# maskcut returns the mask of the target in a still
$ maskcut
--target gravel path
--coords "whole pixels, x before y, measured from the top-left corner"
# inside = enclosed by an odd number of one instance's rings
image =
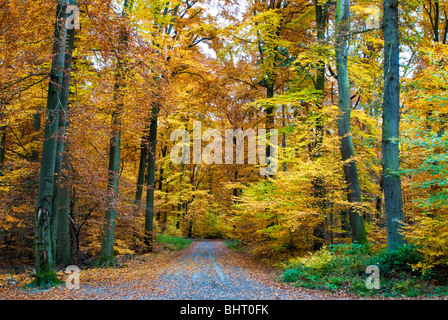
[[[170,252],[162,251],[142,256],[126,261],[127,266],[123,268],[90,269],[82,270],[80,274],[80,290],[67,290],[65,286],[48,290],[30,290],[22,289],[23,285],[29,283],[31,278],[26,274],[14,278],[17,284],[9,285],[6,280],[0,282],[0,299],[38,299],[125,300],[275,300],[301,300],[352,299],[356,297],[341,292],[333,294],[319,290],[313,290],[297,288],[277,280],[276,270],[265,265],[245,254],[241,254],[228,249],[222,241],[196,241],[188,248],[180,252]],[[5,279],[9,275],[3,275]],[[64,279],[64,274],[60,275]]]
[[[191,248],[168,268],[158,279],[159,289],[156,295],[161,299],[185,299],[208,300],[233,299],[251,300],[262,299],[307,299],[306,294],[289,293],[287,288],[267,284],[270,277],[262,272],[257,272],[249,268],[247,261],[239,260],[237,254],[229,250],[222,242],[214,241],[200,241],[193,244]]]

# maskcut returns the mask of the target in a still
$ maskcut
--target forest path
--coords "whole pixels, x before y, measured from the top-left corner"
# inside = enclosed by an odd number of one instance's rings
[[[238,300],[271,299],[311,299],[316,298],[298,291],[289,286],[273,280],[273,274],[259,268],[258,264],[227,248],[222,241],[195,241],[191,247],[173,263],[168,267],[158,280],[157,296],[162,299],[186,299],[207,300],[234,299]]]
[[[270,300],[300,300],[353,299],[354,295],[340,292],[336,293],[331,293],[321,290],[315,290],[299,288],[277,280],[279,276],[279,270],[262,263],[246,254],[230,250],[222,241],[208,240],[195,240],[192,245],[180,252],[176,251],[156,250],[155,252],[122,261],[123,268],[90,268],[82,270],[79,275],[80,288],[76,290],[69,290],[64,286],[47,290],[30,290],[21,288],[32,280],[28,273],[12,276],[8,274],[0,274],[0,300],[7,299],[38,300],[42,299],[121,300]],[[68,277],[58,270],[58,275],[64,281]]]

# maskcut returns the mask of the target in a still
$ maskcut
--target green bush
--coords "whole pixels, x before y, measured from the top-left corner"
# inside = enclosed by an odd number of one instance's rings
[[[416,248],[411,245],[406,245],[396,250],[389,252],[385,250],[374,254],[368,247],[357,244],[347,245],[343,244],[330,246],[304,257],[291,259],[288,263],[284,264],[285,269],[282,276],[283,281],[292,283],[296,286],[306,288],[332,290],[343,290],[347,292],[353,292],[360,296],[372,296],[379,295],[389,297],[405,296],[412,297],[423,295],[445,296],[448,292],[448,287],[435,285],[429,282],[429,274],[424,277],[413,271],[411,265],[417,263],[421,258]],[[380,289],[367,289],[366,280],[368,276],[365,272],[368,265],[377,265],[380,270]]]
[[[283,281],[288,282],[293,282],[297,281],[297,279],[299,275],[299,271],[296,269],[290,268],[292,269],[287,269],[283,274]]]
[[[370,253],[370,249],[368,244],[365,245],[361,244],[354,242],[356,243],[346,244],[342,244],[330,245],[327,247],[330,252],[337,254],[353,255],[368,254]]]
[[[384,250],[377,255],[376,260],[374,260],[372,264],[377,264],[382,274],[390,275],[395,274],[402,272],[413,272],[412,264],[414,265],[421,261],[422,261],[422,257],[415,246],[411,244],[406,244],[392,251]]]
[[[157,236],[156,241],[163,244],[167,249],[175,251],[181,250],[185,248],[190,246],[192,242],[190,239],[183,238],[175,236],[161,234]]]
[[[236,239],[231,239],[227,240],[224,240],[224,244],[230,249],[235,250],[241,247],[241,241]]]

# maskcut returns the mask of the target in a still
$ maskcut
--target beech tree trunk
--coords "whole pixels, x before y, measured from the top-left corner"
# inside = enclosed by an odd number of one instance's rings
[[[56,264],[62,266],[67,266],[72,262],[70,248],[69,221],[70,187],[68,173],[69,175],[70,168],[66,138],[66,131],[69,121],[68,116],[69,112],[68,108],[69,102],[71,70],[72,66],[72,55],[74,46],[75,32],[75,28],[67,30],[66,51],[64,65],[64,77],[61,98],[62,107],[60,111],[59,132],[55,170],[55,180],[54,203],[55,217],[54,226],[55,230],[54,234],[56,246],[55,247],[55,254]],[[75,5],[77,0],[72,0],[70,4]]]
[[[54,256],[54,244],[53,239],[55,213],[53,209],[55,178],[55,172],[58,140],[59,122],[60,111],[62,107],[61,103],[64,77],[64,70],[67,32],[66,25],[66,4],[61,0],[57,3],[55,28],[53,42],[53,56],[47,100],[45,129],[42,153],[37,203],[35,217],[35,228],[34,253],[36,270],[35,279],[27,286],[47,289],[62,282],[57,278],[54,268],[55,261]]]
[[[154,205],[155,174],[156,164],[157,131],[158,121],[158,107],[154,106],[151,112],[151,116],[150,129],[148,143],[148,163],[147,186],[146,206],[145,223],[145,238],[144,242],[146,247],[146,251],[150,252],[152,251],[153,233]]]
[[[383,27],[384,37],[384,76],[383,109],[382,146],[383,185],[385,205],[387,240],[387,246],[388,250],[392,250],[406,243],[403,236],[400,232],[401,224],[404,219],[400,176],[398,171],[399,169],[399,142],[400,100],[399,50],[398,13],[398,0],[385,0],[384,3]]]
[[[114,253],[115,228],[117,212],[116,208],[118,197],[119,174],[120,162],[121,140],[121,122],[123,103],[124,75],[125,69],[123,60],[128,44],[128,35],[125,25],[120,33],[118,53],[117,72],[115,87],[115,94],[116,108],[113,112],[112,117],[112,136],[110,140],[108,175],[108,189],[107,208],[105,214],[105,219],[103,229],[103,233],[99,265],[104,266],[111,266],[115,264]],[[126,17],[132,5],[132,0],[125,0],[123,7],[122,17]]]
[[[317,40],[320,45],[324,45],[325,37],[326,22],[328,11],[328,4],[321,4],[316,0],[315,5],[317,32]],[[324,134],[323,118],[319,112],[316,122],[315,142],[312,151],[313,158],[318,158],[322,156],[321,150]],[[325,181],[321,175],[312,179],[313,193],[317,201],[317,205],[323,209],[326,207],[326,201],[323,200],[326,192],[325,187]],[[315,83],[315,89],[320,91],[320,96],[321,98],[317,105],[318,111],[322,110],[322,106],[325,87],[325,62],[321,60],[318,64]],[[320,250],[324,244],[325,232],[325,225],[324,221],[317,225],[313,232],[315,239],[313,245],[313,250]]]
[[[337,74],[339,97],[338,103],[341,114],[338,120],[338,133],[341,138],[341,144],[340,148],[342,159],[345,162],[343,168],[346,181],[348,185],[348,201],[354,205],[349,211],[349,218],[352,236],[352,240],[363,244],[367,243],[367,239],[364,224],[364,220],[359,209],[354,206],[361,203],[361,195],[357,167],[354,159],[354,151],[351,133],[351,110],[350,97],[351,99],[347,60],[348,48],[348,39],[350,31],[349,21],[350,11],[350,0],[337,0],[336,17],[336,58]]]
[[[139,207],[141,206],[141,202],[143,193],[143,188],[145,183],[145,179],[148,157],[148,140],[149,138],[147,132],[146,134],[147,129],[145,129],[145,133],[141,140],[141,144],[140,151],[141,149],[140,158],[138,172],[137,180],[137,184],[135,200],[136,205]]]
[[[4,173],[3,170],[5,159],[5,148],[6,134],[6,130],[7,126],[0,126],[0,175],[1,177]],[[0,120],[1,122],[1,117]]]

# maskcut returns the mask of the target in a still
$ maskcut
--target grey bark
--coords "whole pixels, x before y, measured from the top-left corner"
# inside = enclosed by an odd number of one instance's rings
[[[112,136],[110,140],[108,175],[108,187],[107,208],[105,212],[105,219],[103,227],[103,232],[99,264],[103,266],[115,265],[114,256],[115,226],[116,222],[119,179],[120,158],[121,144],[121,121],[123,104],[124,74],[125,70],[123,59],[127,49],[128,43],[128,33],[125,26],[122,26],[119,37],[118,59],[117,63],[118,67],[115,86],[115,100],[117,104],[115,109],[112,114]],[[125,18],[132,6],[132,0],[125,0],[123,7],[122,17]]]
[[[157,132],[158,118],[158,106],[153,106],[151,113],[151,117],[149,137],[148,146],[149,151],[148,154],[148,166],[147,189],[146,205],[145,216],[145,239],[144,243],[148,252],[152,252],[153,232],[154,206],[155,173],[156,165]]]
[[[58,1],[57,7],[55,28],[53,42],[53,56],[47,101],[45,129],[40,172],[38,195],[35,216],[35,229],[34,252],[36,271],[34,281],[28,286],[32,287],[48,288],[60,283],[54,271],[54,245],[52,235],[55,217],[53,208],[57,146],[58,133],[59,129],[59,116],[61,107],[62,92],[64,76],[63,72],[65,59],[65,46],[67,31],[65,23],[66,19],[65,6],[64,1]]]
[[[405,240],[401,232],[401,224],[404,220],[401,186],[401,181],[399,173],[399,139],[400,103],[399,49],[398,12],[398,0],[385,0],[383,9],[384,55],[384,79],[383,102],[382,152],[383,184],[385,207],[387,238],[387,246],[388,250],[392,250],[404,244]]]
[[[0,126],[0,175],[1,177],[4,173],[5,154],[5,148],[6,134],[6,130],[7,126]]]
[[[338,120],[338,133],[341,138],[341,144],[340,148],[342,159],[344,162],[343,168],[346,181],[348,185],[348,201],[354,205],[349,211],[349,220],[351,228],[352,240],[363,244],[367,243],[367,239],[364,225],[364,221],[360,211],[355,206],[361,204],[361,195],[357,167],[354,159],[354,150],[351,132],[351,119],[350,86],[347,61],[348,49],[348,39],[350,31],[349,21],[350,13],[350,0],[338,0],[336,11],[336,58],[337,74],[339,97],[338,104],[341,114]]]

